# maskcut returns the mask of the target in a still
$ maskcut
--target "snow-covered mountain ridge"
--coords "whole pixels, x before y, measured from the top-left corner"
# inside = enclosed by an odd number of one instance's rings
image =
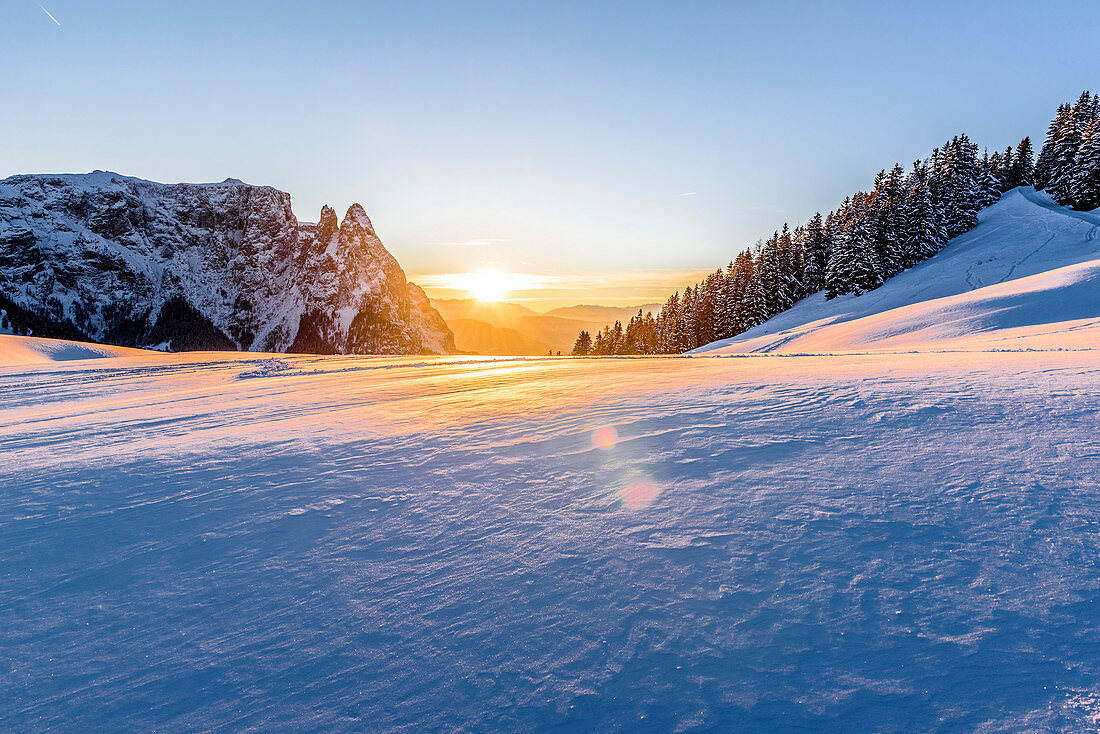
[[[325,353],[454,353],[454,336],[419,286],[407,282],[402,268],[382,244],[361,205],[352,204],[341,223],[332,209],[323,206],[318,223],[298,222],[288,193],[231,179],[211,184],[164,184],[98,171],[88,174],[11,176],[0,183],[0,329],[132,346],[164,346],[173,350],[206,349]]]
[[[824,291],[806,298],[787,311],[735,337],[714,342],[692,352],[699,354],[730,354],[756,352],[792,353],[885,350],[1064,348],[1100,348],[1100,211],[1083,212],[1057,205],[1047,194],[1022,186],[1005,194],[1001,200],[981,212],[979,226],[953,240],[941,253],[897,275],[877,289],[861,295],[845,295],[826,301]]]

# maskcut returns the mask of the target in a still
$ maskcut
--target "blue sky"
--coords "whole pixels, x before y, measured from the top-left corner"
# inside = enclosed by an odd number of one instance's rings
[[[711,269],[780,225],[831,208],[894,161],[909,162],[961,130],[981,144],[1000,149],[1027,134],[1041,138],[1057,104],[1100,84],[1100,17],[1094,2],[571,3],[333,2],[42,3],[62,24],[53,23],[36,2],[6,0],[0,8],[0,43],[8,60],[0,119],[0,174],[106,169],[161,181],[210,181],[233,177],[290,191],[300,219],[314,220],[321,204],[363,203],[390,250],[414,277],[491,267],[587,285],[572,300],[630,301],[630,282],[676,283],[691,271]]]

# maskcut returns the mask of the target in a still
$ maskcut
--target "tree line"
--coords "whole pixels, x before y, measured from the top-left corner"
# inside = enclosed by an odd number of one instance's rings
[[[1060,203],[1088,210],[1100,206],[1100,99],[1085,91],[1076,103],[1060,106],[1037,161],[1029,137],[999,152],[982,151],[964,134],[958,135],[906,170],[900,164],[878,173],[871,191],[854,193],[828,215],[815,214],[809,221],[792,229],[786,223],[769,238],[745,250],[700,282],[670,296],[657,315],[638,313],[624,326],[618,321],[593,334],[582,330],[574,344],[573,355],[676,354],[745,332],[817,292],[824,291],[826,299],[873,290],[898,273],[940,252],[949,240],[977,226],[979,211],[997,201],[1003,193],[1015,187],[1035,185]]]

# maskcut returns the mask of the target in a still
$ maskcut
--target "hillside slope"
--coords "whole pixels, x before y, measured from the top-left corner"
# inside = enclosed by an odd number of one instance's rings
[[[731,354],[755,352],[825,352],[875,350],[965,348],[1089,348],[1100,345],[1100,212],[1079,212],[1057,205],[1046,195],[1029,187],[1014,189],[980,214],[980,225],[955,239],[938,255],[896,276],[880,288],[859,296],[842,296],[827,302],[820,292],[755,328],[730,339],[717,341],[695,350],[694,354]]]

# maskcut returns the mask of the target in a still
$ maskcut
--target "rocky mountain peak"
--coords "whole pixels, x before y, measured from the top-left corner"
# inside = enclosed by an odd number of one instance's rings
[[[233,349],[327,353],[415,353],[454,350],[453,335],[419,289],[408,285],[403,271],[378,238],[362,206],[353,205],[339,226],[333,209],[325,206],[317,225],[297,221],[287,192],[230,179],[216,184],[161,184],[111,173],[14,176],[0,181],[0,307],[17,331],[134,346],[158,346],[171,349]]]
[[[340,228],[349,227],[353,227],[358,229],[370,236],[375,237],[377,236],[370,219],[361,205],[357,203],[353,203],[348,209]]]
[[[322,242],[328,243],[338,230],[337,216],[334,210],[328,205],[323,205],[321,211],[318,223],[318,239]]]

